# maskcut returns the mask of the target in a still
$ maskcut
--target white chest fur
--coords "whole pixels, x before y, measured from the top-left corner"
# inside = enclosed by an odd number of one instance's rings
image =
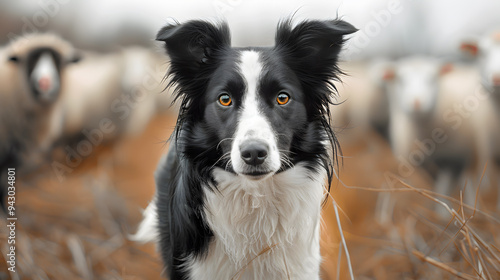
[[[214,170],[214,176],[219,186],[219,192],[206,189],[206,208],[205,212],[208,223],[214,234],[207,257],[191,260],[190,265],[192,279],[254,279],[319,279],[319,266],[321,261],[319,245],[320,213],[324,190],[325,174],[313,174],[302,166],[298,165],[293,168],[262,181],[251,181],[219,169]]]

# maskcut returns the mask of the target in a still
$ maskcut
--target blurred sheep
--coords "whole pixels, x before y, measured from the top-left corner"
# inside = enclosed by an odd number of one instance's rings
[[[389,119],[387,96],[383,92],[383,84],[381,79],[377,74],[386,63],[385,61],[376,61],[372,62],[343,62],[340,67],[345,74],[342,78],[342,82],[335,83],[339,96],[336,103],[331,107],[332,115],[332,124],[341,136],[356,140],[357,139],[362,139],[368,130],[375,130],[386,139]]]
[[[500,31],[495,31],[488,34],[478,41],[470,41],[462,43],[461,48],[462,50],[477,59],[477,64],[480,74],[481,93],[479,94],[484,100],[483,102],[485,107],[481,110],[486,116],[481,125],[483,134],[482,144],[485,148],[484,152],[481,157],[483,161],[488,161],[493,162],[490,173],[493,182],[497,182],[495,188],[498,195],[497,205],[500,209],[500,185],[499,187],[500,177],[498,175],[500,171]]]
[[[157,53],[145,48],[133,47],[122,51],[126,64],[124,73],[122,77],[122,84],[125,91],[134,98],[136,106],[132,110],[129,121],[127,122],[126,133],[131,135],[140,133],[154,116],[170,110],[176,110],[176,107],[171,107],[173,100],[172,90],[167,87],[168,81],[165,76],[168,70],[169,65],[162,53]]]
[[[477,108],[463,115],[464,104],[477,93],[478,78],[477,71],[472,67],[457,65],[446,64],[434,58],[417,56],[401,59],[388,68],[384,76],[389,104],[389,138],[394,154],[398,159],[405,170],[410,171],[419,166],[424,167],[435,180],[436,191],[442,194],[450,195],[456,186],[470,176],[477,176],[477,157],[481,149],[478,129],[482,119],[481,109]],[[467,202],[473,201],[475,195],[471,191],[466,196]],[[470,185],[467,190],[472,191]]]
[[[165,111],[171,102],[171,95],[163,90],[166,84],[162,83],[168,63],[149,49],[137,47],[130,47],[117,52],[106,54],[84,53],[81,63],[68,69],[67,81],[61,106],[61,113],[64,119],[61,131],[63,144],[75,144],[85,138],[89,139],[94,145],[98,145],[104,141],[111,140],[123,135],[139,134],[155,114]]]
[[[0,103],[0,179],[2,185],[7,182],[5,175],[8,168],[22,167],[25,169],[29,169],[41,163],[57,134],[56,130],[58,121],[56,111],[60,98],[61,89],[66,86],[65,81],[68,67],[73,63],[78,61],[78,55],[73,46],[56,35],[48,34],[36,34],[18,38],[0,50]],[[0,187],[1,197],[5,188]]]

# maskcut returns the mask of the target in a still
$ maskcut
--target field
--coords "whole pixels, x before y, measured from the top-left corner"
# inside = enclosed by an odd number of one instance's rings
[[[349,268],[343,248],[333,204],[338,201],[340,217],[355,279],[500,279],[500,217],[495,203],[496,190],[488,185],[497,185],[490,180],[482,183],[477,199],[472,199],[477,206],[466,207],[460,201],[460,192],[457,186],[456,201],[431,193],[432,181],[424,172],[417,170],[400,181],[392,174],[398,174],[398,163],[392,156],[387,142],[375,132],[365,132],[361,138],[351,139],[349,128],[338,132],[343,152],[338,168],[339,179],[332,182],[331,196],[324,205],[321,248],[324,259],[322,266],[323,279],[349,279]],[[153,244],[137,244],[128,240],[128,235],[134,232],[141,217],[141,212],[155,193],[153,174],[160,156],[168,150],[164,142],[173,129],[176,117],[171,113],[155,118],[143,134],[136,138],[119,140],[97,149],[77,167],[58,178],[53,171],[51,164],[24,178],[17,178],[17,216],[16,239],[17,273],[8,273],[5,259],[8,253],[7,228],[2,218],[0,228],[0,279],[162,279],[162,266]],[[481,178],[475,176],[472,183],[477,187]]]

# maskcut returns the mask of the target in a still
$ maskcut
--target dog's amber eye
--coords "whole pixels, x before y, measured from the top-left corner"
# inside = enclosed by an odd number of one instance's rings
[[[289,95],[286,93],[282,92],[278,94],[277,99],[276,99],[279,105],[284,105],[288,103],[290,99]]]
[[[219,97],[219,103],[223,106],[230,106],[232,104],[232,100],[230,96],[227,94],[221,94]]]

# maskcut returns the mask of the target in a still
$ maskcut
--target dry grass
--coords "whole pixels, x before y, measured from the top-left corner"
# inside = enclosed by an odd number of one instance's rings
[[[359,176],[348,174],[339,180],[339,186],[335,189],[334,194],[352,220],[351,224],[346,223],[347,245],[350,249],[356,279],[500,279],[500,253],[498,249],[500,240],[500,221],[494,200],[490,199],[495,190],[487,189],[481,191],[482,181],[477,181],[475,205],[465,205],[462,192],[457,192],[458,199],[431,192],[432,182],[417,172],[414,177],[399,181],[396,186],[388,187],[380,177],[381,172],[375,170]],[[347,160],[345,170],[350,173],[360,172],[356,170],[346,170],[348,166],[359,166],[368,161],[376,166],[380,154],[385,154],[388,150],[382,146],[366,155],[366,142],[349,151],[353,157]],[[331,268],[328,275],[331,279],[349,279],[345,262],[340,262],[334,251],[341,245],[338,237],[323,246],[328,261],[332,263],[337,262],[341,264]],[[395,169],[394,163],[388,161],[382,168],[390,171]],[[325,209],[325,219],[335,220],[330,209]],[[385,207],[375,207],[377,201],[391,206]],[[364,155],[357,153],[358,148]],[[332,228],[327,227],[327,231],[331,232]]]
[[[370,133],[364,142],[344,142],[344,165],[340,173],[341,181],[333,182],[332,197],[338,203],[328,203],[323,211],[322,250],[324,261],[322,267],[323,279],[350,279],[349,267],[344,249],[349,249],[354,279],[500,279],[500,222],[488,189],[477,191],[476,205],[466,205],[458,194],[455,199],[433,193],[430,187],[432,183],[424,174],[419,172],[392,187],[385,186],[382,174],[397,167],[385,142]],[[19,227],[17,231],[17,250],[19,275],[7,273],[4,258],[6,254],[5,224],[0,224],[0,279],[162,279],[162,266],[153,246],[135,244],[127,240],[127,234],[133,232],[140,218],[140,209],[146,206],[154,193],[153,171],[164,148],[160,141],[169,134],[174,123],[172,117],[166,116],[156,120],[141,138],[101,149],[63,182],[57,182],[49,169],[19,182],[18,207]],[[337,219],[342,223],[345,244],[339,233]],[[272,254],[274,246],[270,246],[257,255]],[[232,278],[239,279],[245,272],[245,268]],[[284,275],[283,279],[294,279],[289,275]],[[333,206],[337,206],[342,210],[336,212]]]

